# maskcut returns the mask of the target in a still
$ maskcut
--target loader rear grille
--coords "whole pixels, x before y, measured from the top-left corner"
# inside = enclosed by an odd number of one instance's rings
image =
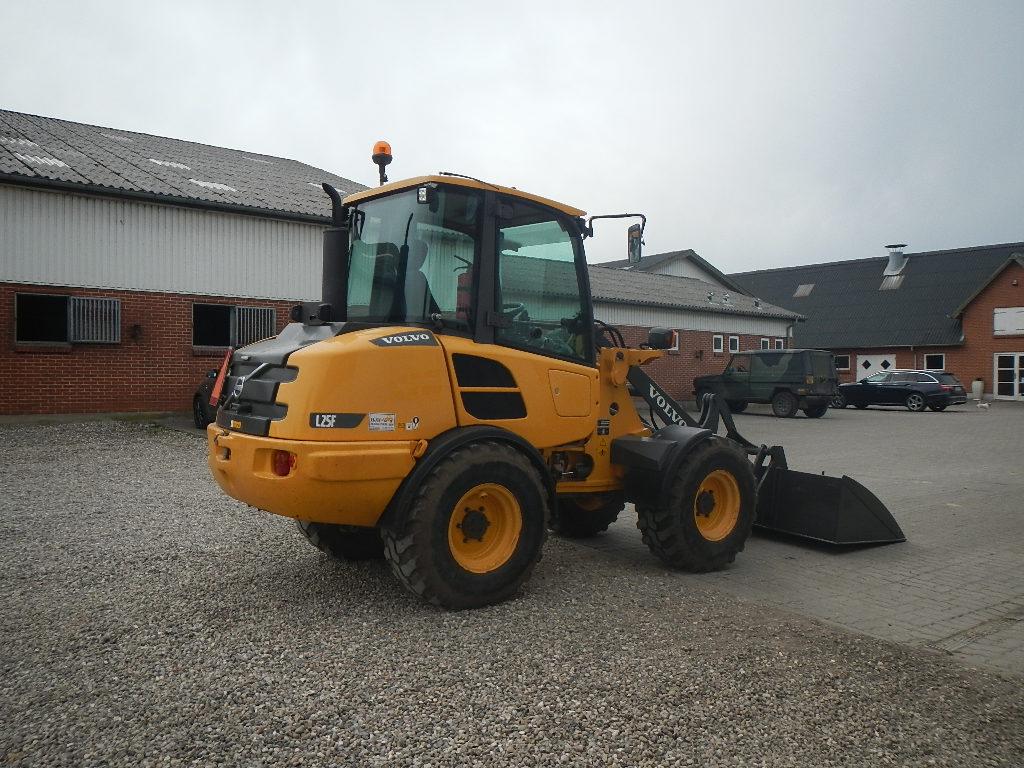
[[[283,419],[287,413],[287,405],[275,402],[279,384],[296,380],[298,369],[291,367],[248,361],[244,362],[233,362],[224,386],[224,399],[217,415],[217,425],[257,436],[268,436],[271,422]]]

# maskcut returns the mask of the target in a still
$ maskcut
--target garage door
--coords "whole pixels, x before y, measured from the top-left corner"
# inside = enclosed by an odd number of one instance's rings
[[[857,367],[856,378],[860,379],[876,373],[887,371],[896,367],[895,355],[857,355]]]

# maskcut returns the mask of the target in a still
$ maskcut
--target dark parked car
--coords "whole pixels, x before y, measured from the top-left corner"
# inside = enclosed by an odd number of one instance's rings
[[[956,377],[945,371],[895,370],[875,374],[858,382],[840,385],[832,402],[833,407],[841,408],[851,405],[862,409],[870,405],[900,405],[916,412],[929,408],[934,411],[941,411],[950,405],[966,403],[967,399],[964,387]]]
[[[698,377],[694,380],[694,392],[699,402],[705,392],[712,392],[723,397],[734,412],[742,412],[750,402],[771,404],[773,412],[778,417],[791,417],[800,409],[810,418],[819,418],[825,414],[838,382],[832,354],[823,350],[792,349],[788,350],[764,350],[734,353],[723,374]]]
[[[192,408],[195,426],[199,429],[205,429],[207,425],[215,421],[217,406],[210,406],[210,399],[214,384],[218,374],[218,369],[210,369],[198,387],[193,397]]]

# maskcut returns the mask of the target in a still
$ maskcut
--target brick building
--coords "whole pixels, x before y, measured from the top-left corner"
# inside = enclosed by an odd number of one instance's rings
[[[985,394],[1000,399],[1024,400],[1024,243],[1005,244],[906,254],[896,246],[889,256],[733,274],[728,276],[750,294],[791,309],[807,318],[794,329],[794,345],[833,350],[842,381],[853,381],[889,368],[942,369],[952,372],[969,388],[975,379],[983,380]]]
[[[363,189],[362,185],[296,161],[153,136],[0,110],[0,376],[6,384],[0,414],[188,410],[194,388],[204,372],[218,364],[226,348],[276,333],[287,321],[290,306],[320,295],[321,231],[329,221],[330,203],[319,185],[326,180],[345,192]]]

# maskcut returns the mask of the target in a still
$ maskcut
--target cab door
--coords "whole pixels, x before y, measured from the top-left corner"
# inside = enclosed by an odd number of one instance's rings
[[[722,375],[722,392],[726,400],[739,401],[747,401],[750,397],[750,355],[737,354],[732,356],[728,365]]]

